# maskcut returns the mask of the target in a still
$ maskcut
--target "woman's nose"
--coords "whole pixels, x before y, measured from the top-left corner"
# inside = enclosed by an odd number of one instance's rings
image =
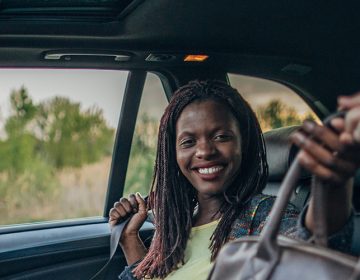
[[[195,156],[199,158],[207,158],[213,156],[215,153],[216,155],[216,148],[214,145],[211,141],[202,141],[197,144]]]

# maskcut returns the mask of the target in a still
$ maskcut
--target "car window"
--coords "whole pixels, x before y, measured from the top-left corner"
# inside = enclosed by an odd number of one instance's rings
[[[102,216],[115,133],[118,122],[128,71],[50,69],[1,69],[0,74],[0,193],[0,225],[95,216]]]
[[[135,130],[133,138],[125,184],[124,192],[124,196],[128,196],[131,193],[139,192],[144,195],[148,193],[151,185],[156,153],[158,130],[160,119],[168,102],[160,78],[156,75],[152,73],[148,73],[146,79],[136,122]]]
[[[261,127],[264,132],[273,129],[285,126],[297,125],[301,124],[306,119],[314,120],[318,122],[319,120],[310,107],[291,89],[279,83],[263,79],[235,74],[227,74],[231,85],[237,89],[240,93],[249,103],[255,112],[259,120]]]

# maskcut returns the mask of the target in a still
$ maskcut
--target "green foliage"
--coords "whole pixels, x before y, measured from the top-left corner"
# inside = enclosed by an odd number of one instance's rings
[[[79,167],[86,163],[96,162],[105,155],[110,155],[113,141],[113,130],[108,128],[104,119],[102,110],[96,108],[92,108],[82,112],[79,103],[72,103],[68,98],[57,97],[47,102],[43,103],[39,105],[39,115],[37,122],[40,132],[40,136],[44,143],[44,149],[49,159],[56,168],[60,168],[68,166]]]
[[[298,114],[294,107],[289,106],[283,103],[279,99],[274,99],[267,104],[258,108],[256,112],[261,126],[264,131],[272,129],[279,128],[285,126],[297,125],[302,124],[305,119],[310,119],[314,120],[315,116],[309,112],[304,117]]]
[[[0,165],[0,171],[9,171],[19,174],[30,168],[33,163],[32,159],[37,155],[43,161],[57,169],[69,166],[80,167],[86,163],[96,162],[104,156],[111,154],[114,130],[108,127],[104,118],[102,110],[95,107],[82,111],[79,103],[72,102],[69,98],[57,97],[42,103],[35,105],[29,95],[25,87],[21,87],[18,91],[14,90],[10,96],[10,101],[12,110],[12,114],[6,121],[5,126],[5,130],[7,134],[7,139],[0,142],[2,161]]]
[[[55,175],[59,169],[66,167],[80,167],[88,163],[96,162],[111,154],[114,130],[107,126],[102,110],[95,107],[82,111],[80,104],[63,97],[57,97],[35,105],[24,86],[17,90],[13,90],[10,95],[11,114],[5,122],[6,139],[0,140],[0,210],[10,217],[15,209],[19,208],[26,209],[31,205],[38,205],[55,196],[58,191],[56,187],[58,183]]]
[[[54,178],[55,169],[54,168],[45,163],[41,158],[33,158],[32,164],[26,170],[20,174],[9,176],[3,176],[0,179],[0,193],[4,204],[9,214],[16,209],[29,206],[30,205],[42,203],[46,201],[56,194],[56,186],[57,182]]]
[[[0,168],[0,172],[7,170],[11,176],[24,172],[28,166],[31,166],[35,155],[37,141],[35,137],[27,131],[26,127],[35,116],[37,109],[27,92],[26,88],[23,85],[18,91],[13,90],[10,95],[10,99],[12,114],[5,122],[5,128],[8,138],[4,141],[0,141],[0,153],[1,159]]]
[[[147,194],[152,183],[153,171],[155,161],[158,127],[158,122],[154,118],[150,118],[147,114],[141,114],[137,122],[133,138],[129,161],[124,194],[126,196],[131,193],[139,192],[143,194]]]

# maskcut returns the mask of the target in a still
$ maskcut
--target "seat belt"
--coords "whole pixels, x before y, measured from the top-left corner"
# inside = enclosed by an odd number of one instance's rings
[[[295,198],[290,202],[294,205],[301,211],[304,207],[307,201],[310,194],[310,186],[311,182],[310,178],[309,180],[304,180],[304,182],[302,182],[295,192]]]
[[[102,279],[97,277],[99,277],[106,271],[110,263],[114,256],[118,246],[123,230],[127,224],[130,220],[132,216],[130,216],[120,223],[114,226],[111,231],[110,244],[110,255],[109,259],[105,264],[95,275],[90,278],[90,280],[100,279]]]
[[[116,251],[123,231],[125,227],[132,217],[133,215],[128,216],[126,219],[112,227],[111,231],[110,242],[110,255],[109,259],[101,269],[93,276],[88,280],[92,280],[101,279],[99,277],[106,271],[110,263],[114,256]],[[148,204],[149,196],[146,196],[144,199],[147,206],[148,208]]]

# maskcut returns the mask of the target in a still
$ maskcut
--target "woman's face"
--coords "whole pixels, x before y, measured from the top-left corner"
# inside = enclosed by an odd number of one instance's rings
[[[216,195],[225,191],[239,170],[241,162],[241,137],[237,121],[226,105],[212,100],[207,100],[203,101],[196,101],[186,106],[180,115],[176,124],[176,154],[178,166],[183,174],[193,186],[197,190],[198,194],[209,195]]]

